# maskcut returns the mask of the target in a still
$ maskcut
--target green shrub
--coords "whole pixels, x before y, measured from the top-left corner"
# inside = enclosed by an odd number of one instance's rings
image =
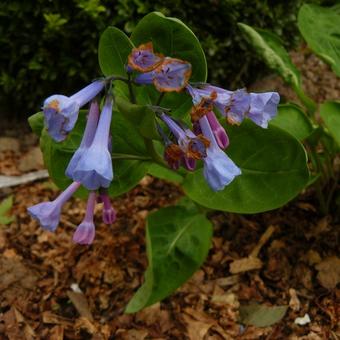
[[[277,33],[290,43],[290,47],[297,42],[296,27],[296,12],[303,2],[326,3],[321,0],[308,1],[298,0],[255,1],[237,0],[209,0],[204,2],[172,0],[147,1],[135,0],[57,0],[53,1],[39,0],[13,0],[0,2],[0,42],[1,46],[0,63],[0,106],[1,112],[25,116],[39,109],[37,104],[58,88],[61,93],[71,94],[71,89],[79,88],[100,74],[97,65],[97,46],[100,33],[109,25],[115,25],[129,33],[139,19],[147,13],[156,10],[177,17],[187,23],[203,43],[208,60],[210,80],[231,88],[250,83],[260,74],[264,66],[249,48],[235,24],[240,21],[253,26],[265,27]]]

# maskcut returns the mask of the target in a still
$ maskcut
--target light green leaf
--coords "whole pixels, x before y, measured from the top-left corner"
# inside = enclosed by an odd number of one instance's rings
[[[239,313],[240,311],[240,319],[241,323],[258,327],[268,327],[282,320],[286,313],[288,306],[272,306],[260,305],[255,303],[248,305],[240,306]]]
[[[298,16],[298,26],[301,33],[311,49],[327,63],[330,64],[334,72],[340,77],[340,16],[339,5],[332,7],[325,7],[309,4],[304,4],[300,9]]]
[[[184,283],[201,265],[205,259],[211,246],[212,226],[205,216],[192,209],[188,210],[183,207],[175,206],[171,207],[163,208],[156,212],[149,215],[147,222],[146,239],[149,265],[145,275],[145,282],[136,293],[126,308],[126,313],[133,313],[138,311],[145,307],[163,299],[168,296]]]
[[[228,127],[227,131],[230,138],[230,145],[227,152],[231,159],[241,168],[242,174],[223,190],[218,192],[213,192],[206,183],[201,169],[187,175],[183,185],[184,191],[191,199],[208,208],[240,213],[255,213],[274,209],[283,205],[296,196],[305,186],[309,179],[306,153],[301,143],[288,133],[272,125],[267,129],[262,129],[249,121],[245,121],[240,127],[232,126]]]
[[[292,135],[299,140],[302,141],[308,137],[313,131],[313,127],[311,122],[309,119],[299,106],[292,104],[283,104],[278,106],[278,113],[276,117],[270,121],[270,125],[276,126],[286,131]]]
[[[320,110],[320,115],[322,118],[328,130],[335,140],[338,146],[340,147],[340,102],[333,102],[329,101],[322,104],[321,103]]]
[[[149,167],[148,172],[149,174],[155,177],[165,180],[177,183],[181,183],[183,180],[183,176],[181,176],[178,172],[174,171],[169,168],[166,168],[155,163],[154,163]]]
[[[28,118],[28,122],[33,132],[39,137],[40,137],[42,130],[44,127],[44,119],[43,112],[39,112],[37,113],[32,115]]]
[[[262,29],[256,29],[242,23],[238,23],[239,27],[244,34],[248,41],[254,48],[258,54],[262,57],[268,66],[279,74],[284,80],[286,82],[296,87],[300,87],[300,73],[292,62],[279,37],[273,33]]]

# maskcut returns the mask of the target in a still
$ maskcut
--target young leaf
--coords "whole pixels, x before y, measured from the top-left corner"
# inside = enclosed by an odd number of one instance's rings
[[[321,103],[320,110],[320,115],[322,118],[331,135],[332,135],[336,142],[339,147],[340,147],[340,102],[333,102],[329,101],[322,104]]]
[[[184,178],[178,172],[174,171],[169,168],[166,168],[155,163],[154,163],[149,167],[148,172],[148,174],[161,179],[177,183],[181,183],[182,182]]]
[[[166,17],[161,13],[157,12],[152,12],[144,17],[137,25],[133,31],[131,37],[132,42],[137,46],[152,41],[155,52],[160,53],[166,56],[177,58],[190,62],[192,66],[192,75],[189,81],[196,82],[205,82],[207,77],[207,66],[205,56],[198,39],[190,29],[182,22],[176,18]],[[187,100],[188,96],[184,93],[167,93],[165,97],[162,101],[162,106],[175,109],[180,105]],[[154,88],[150,86],[147,91],[152,103],[155,103],[160,94]]]
[[[258,327],[267,327],[272,325],[280,321],[284,316],[287,310],[288,306],[272,306],[260,305],[255,303],[250,305],[240,306],[240,319],[241,323]]]
[[[276,126],[286,131],[292,135],[299,140],[302,141],[308,137],[313,131],[313,127],[311,122],[309,119],[299,106],[292,104],[283,104],[278,106],[278,113],[276,117],[272,121],[271,119],[270,125]]]
[[[148,268],[145,274],[145,282],[136,293],[126,308],[126,313],[133,313],[138,311],[145,307],[163,299],[168,296],[184,283],[201,265],[205,259],[211,244],[212,230],[212,226],[209,220],[203,215],[192,209],[188,210],[184,207],[174,206],[172,207],[163,208],[156,212],[149,215],[147,222],[146,238],[147,246],[147,253],[149,264]]]
[[[326,62],[331,65],[334,72],[340,77],[340,16],[339,5],[332,7],[325,7],[309,4],[304,4],[300,9],[298,16],[298,26],[301,33],[311,49]]]
[[[258,54],[262,57],[268,66],[279,74],[284,80],[286,82],[296,87],[300,87],[300,73],[299,71],[292,62],[279,37],[273,33],[262,29],[256,29],[242,23],[238,23],[239,27],[244,34],[248,41],[254,48]]]
[[[128,101],[127,101],[120,97],[116,97],[116,104],[119,110],[123,115],[126,118],[135,126],[136,126],[141,135],[146,138],[151,139],[155,139],[159,140],[160,138],[159,134],[157,130],[154,111],[147,107],[149,106],[132,104]]]
[[[193,200],[208,208],[240,213],[257,213],[277,208],[283,205],[296,196],[305,186],[309,179],[306,153],[304,148],[300,142],[288,133],[272,125],[267,129],[263,129],[246,120],[240,127],[228,126],[227,131],[231,142],[227,152],[231,159],[241,168],[242,174],[223,190],[218,192],[213,192],[208,186],[204,178],[202,169],[187,175],[183,185],[185,193]]]
[[[42,112],[38,112],[38,113],[32,115],[28,118],[28,122],[32,130],[36,135],[40,137],[41,134],[44,127],[44,117]]]
[[[13,196],[9,196],[0,203],[0,225],[3,224],[5,225],[11,223],[14,219],[14,217],[12,216],[7,216],[7,215],[9,211],[12,207],[13,203]]]

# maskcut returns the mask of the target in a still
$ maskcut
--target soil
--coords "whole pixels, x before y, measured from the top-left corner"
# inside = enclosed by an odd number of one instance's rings
[[[61,222],[56,233],[45,232],[27,215],[26,208],[39,202],[55,198],[58,192],[54,185],[46,180],[0,190],[0,201],[11,194],[15,198],[11,212],[16,220],[8,225],[0,225],[0,339],[23,339],[186,339],[194,340],[245,339],[340,339],[340,243],[340,214],[324,216],[320,215],[313,191],[307,191],[283,208],[261,214],[247,215],[213,212],[209,216],[214,226],[213,245],[203,266],[191,279],[168,298],[135,314],[124,314],[124,307],[143,281],[143,274],[147,266],[144,235],[146,214],[161,207],[173,204],[183,195],[176,185],[147,176],[130,192],[113,201],[118,220],[109,228],[101,222],[99,207],[96,216],[96,237],[92,246],[82,246],[72,243],[72,234],[84,216],[85,202],[73,197],[64,208]],[[325,65],[304,49],[293,53],[293,60],[302,69],[305,86],[317,101],[340,97],[339,81]],[[11,150],[0,150],[0,175],[18,175],[24,172],[19,166],[22,158],[35,147],[37,140],[27,131],[20,138],[10,129],[1,132],[3,136],[14,137],[20,142],[16,148],[10,141]],[[272,326],[262,327],[250,325],[242,313],[244,307],[255,302],[268,307],[285,306],[286,312]],[[278,89],[287,99],[295,97],[277,78],[271,77],[252,87],[258,89]],[[42,168],[34,151],[35,162],[27,171]]]

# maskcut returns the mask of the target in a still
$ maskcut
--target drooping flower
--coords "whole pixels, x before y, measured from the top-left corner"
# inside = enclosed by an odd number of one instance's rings
[[[235,124],[239,125],[243,120],[246,117],[254,121],[254,123],[264,128],[268,127],[268,121],[276,115],[280,98],[279,94],[275,92],[255,93],[247,93],[243,88],[235,91],[230,91],[208,84],[201,84],[199,87],[195,88],[189,85],[186,88],[189,93],[192,97],[194,106],[191,116],[193,121],[196,121],[211,111],[212,106],[216,107],[223,116],[227,118],[227,121],[231,124]]]
[[[130,68],[140,72],[148,72],[153,70],[160,65],[163,61],[164,57],[162,54],[154,53],[153,46],[152,42],[148,42],[148,43],[140,45],[139,47],[133,49],[131,53],[128,57],[128,65]]]
[[[116,218],[116,214],[115,210],[111,204],[110,198],[109,197],[107,193],[102,193],[100,196],[103,203],[102,219],[105,224],[111,224],[115,222]]]
[[[58,94],[50,96],[45,100],[43,105],[44,119],[44,123],[50,136],[57,142],[63,141],[67,137],[68,133],[72,130],[77,120],[80,107],[81,107],[93,99],[103,88],[105,84],[105,80],[99,80],[93,82],[81,90],[70,97]]]
[[[140,74],[135,78],[135,82],[139,84],[154,84],[157,90],[161,92],[170,92],[174,91],[179,92],[187,86],[189,79],[191,75],[191,64],[185,61],[179,59],[173,58],[165,58],[164,60],[157,68],[150,72]]]
[[[93,101],[90,107],[86,125],[85,129],[80,146],[73,155],[71,159],[65,172],[66,176],[73,178],[73,173],[81,157],[88,149],[91,145],[96,131],[98,122],[99,114],[99,106],[97,101]]]
[[[49,202],[43,202],[28,208],[28,212],[34,219],[38,220],[42,227],[47,230],[51,231],[55,231],[59,223],[61,211],[62,207],[65,203],[74,193],[78,189],[81,184],[78,182],[74,182],[53,201]]]
[[[215,139],[214,134],[212,130],[207,117],[203,116],[199,121],[202,131],[205,137],[210,140],[210,145],[207,149],[207,156],[203,158],[204,164],[203,174],[208,184],[213,191],[219,191],[224,189],[228,184],[232,182],[235,177],[241,174],[241,171],[235,164],[219,147]]]
[[[95,190],[101,187],[108,188],[113,178],[113,173],[111,156],[108,147],[109,135],[112,113],[113,101],[111,96],[107,96],[103,109],[101,113],[96,131],[91,146],[82,155],[73,171],[73,179],[80,182],[89,190]]]
[[[90,192],[88,198],[86,211],[85,216],[83,220],[79,226],[77,228],[73,236],[73,241],[77,243],[87,245],[92,243],[94,239],[95,235],[95,227],[93,219],[94,214],[94,210],[96,202],[96,193],[94,192]]]
[[[221,149],[225,149],[229,144],[229,139],[227,133],[218,120],[214,112],[212,111],[211,111],[206,114],[207,119],[214,134],[214,136],[218,145]]]

